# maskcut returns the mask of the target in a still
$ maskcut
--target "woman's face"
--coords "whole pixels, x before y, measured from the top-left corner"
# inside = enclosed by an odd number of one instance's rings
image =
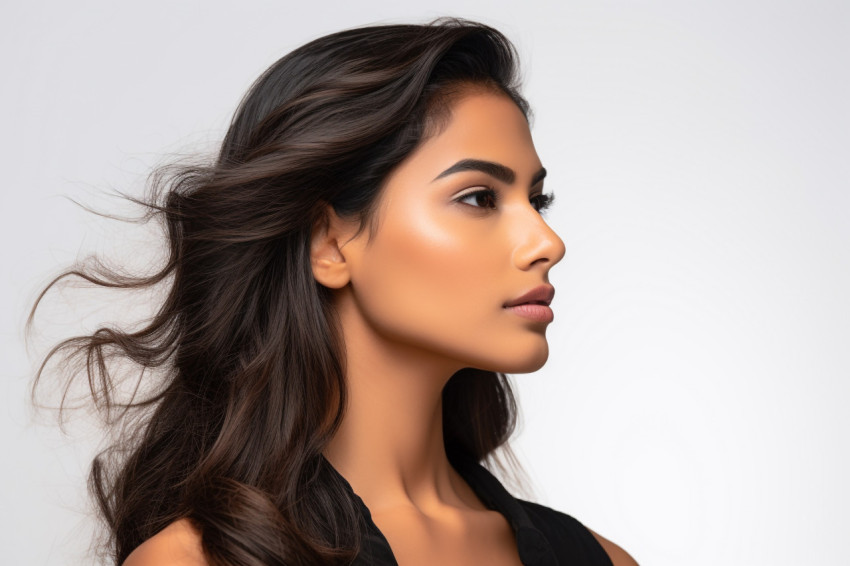
[[[548,322],[521,316],[516,309],[505,308],[505,304],[542,285],[548,285],[549,271],[565,254],[564,244],[537,210],[544,201],[542,175],[546,175],[533,144],[528,124],[520,109],[506,96],[492,93],[468,93],[453,104],[449,123],[438,135],[431,137],[393,171],[380,194],[376,231],[370,242],[366,231],[340,247],[349,267],[350,285],[339,291],[350,293],[349,310],[354,309],[366,328],[387,340],[443,357],[452,365],[521,374],[540,368],[549,356],[545,333]],[[466,160],[467,167],[456,165]]]

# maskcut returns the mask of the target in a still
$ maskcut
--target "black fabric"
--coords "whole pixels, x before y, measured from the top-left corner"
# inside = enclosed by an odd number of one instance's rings
[[[471,460],[454,459],[452,465],[489,509],[500,512],[507,519],[515,534],[520,558],[524,566],[613,566],[608,555],[586,527],[573,517],[545,506],[513,497],[494,475],[479,463]],[[369,510],[347,481],[329,464],[330,469],[337,475],[347,487],[353,499],[359,504],[364,522],[361,528],[362,538],[362,547],[354,566],[398,566],[387,540],[372,520]]]

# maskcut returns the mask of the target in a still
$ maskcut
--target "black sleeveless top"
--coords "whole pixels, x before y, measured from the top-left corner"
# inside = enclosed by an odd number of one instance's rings
[[[514,498],[493,474],[476,461],[465,459],[453,459],[452,465],[489,509],[497,511],[504,515],[514,532],[521,561],[524,566],[613,566],[606,552],[585,526],[571,516],[536,503]],[[329,464],[331,473],[339,477],[359,506],[365,522],[362,532],[362,548],[353,564],[357,566],[398,566],[387,540],[372,520],[369,510],[347,481]]]

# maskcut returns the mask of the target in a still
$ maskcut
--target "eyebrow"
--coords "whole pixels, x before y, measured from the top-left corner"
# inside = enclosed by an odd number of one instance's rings
[[[460,172],[467,171],[480,171],[507,184],[512,184],[516,178],[516,173],[508,167],[499,163],[484,160],[472,159],[464,159],[459,161],[445,170],[432,180],[432,182],[449,175]],[[545,178],[547,173],[545,168],[542,167],[533,175],[530,186],[534,186]]]

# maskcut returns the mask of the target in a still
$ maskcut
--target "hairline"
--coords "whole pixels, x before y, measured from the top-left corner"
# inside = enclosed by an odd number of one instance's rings
[[[489,95],[502,96],[515,103],[528,121],[527,113],[499,83],[488,77],[483,79],[463,79],[452,81],[440,86],[435,92],[431,93],[426,103],[423,132],[417,145],[411,150],[409,156],[417,151],[427,142],[443,133],[449,125],[455,109],[458,103],[471,96],[482,95]],[[374,208],[358,229],[355,237],[361,233],[364,228],[368,228],[367,247],[377,232],[385,185],[387,181],[392,174],[394,170],[389,172],[381,183]]]

